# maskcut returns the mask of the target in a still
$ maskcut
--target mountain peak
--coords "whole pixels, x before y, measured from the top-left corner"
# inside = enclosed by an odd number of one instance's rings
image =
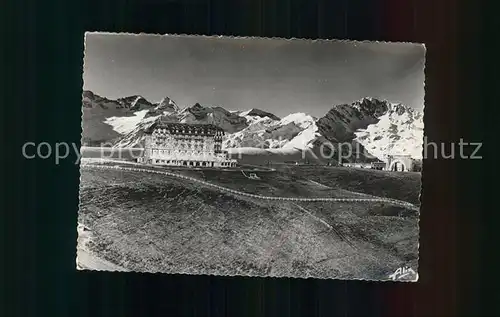
[[[280,118],[273,114],[259,109],[253,108],[244,112],[240,113],[240,116],[255,116],[263,118],[264,117],[268,117],[274,120],[280,120]]]
[[[166,96],[162,98],[158,104],[169,104],[174,105],[175,103],[170,97]]]
[[[201,105],[201,104],[197,102],[198,103],[196,103],[191,107],[188,108],[192,109],[204,109],[205,107]]]
[[[413,113],[413,109],[410,107],[408,107],[400,103],[393,103],[391,104],[390,105],[390,112],[400,115],[404,114],[406,112]]]
[[[140,95],[129,95],[131,96],[122,97],[117,99],[117,100],[132,101],[139,99],[146,99]]]
[[[388,100],[375,98],[371,97],[364,97],[354,102],[350,105],[359,110],[366,110],[364,111],[374,110],[374,115],[381,115],[387,112],[396,113],[400,116],[406,112],[413,113],[414,109],[403,104],[398,102],[398,103],[389,102]]]
[[[179,111],[179,107],[177,105],[172,99],[167,96],[166,96],[159,102],[158,102],[156,107],[155,110],[159,110],[171,112],[177,112]]]
[[[375,98],[371,97],[364,97],[354,102],[350,105],[346,105],[357,110],[362,114],[366,116],[378,117],[386,113],[390,109],[391,105],[388,101]]]
[[[101,96],[89,90],[83,90],[82,95],[83,99],[86,99],[96,101],[98,102],[103,101],[112,101],[107,98]]]
[[[83,93],[82,94],[84,98],[94,98],[96,96],[92,91],[88,90],[83,90]]]
[[[121,104],[126,108],[129,108],[130,110],[137,111],[149,109],[153,108],[153,104],[146,99],[140,95],[133,95],[129,96],[117,99],[117,101]]]
[[[91,109],[101,108],[102,109],[108,109],[112,108],[113,109],[120,108],[121,106],[119,102],[102,97],[89,90],[84,90],[82,93],[82,103],[84,108]]]
[[[364,97],[363,97],[356,101],[355,104],[356,102],[360,103],[367,102],[380,101],[382,101],[378,99],[370,96],[366,96]]]
[[[388,154],[404,150],[415,158],[421,156],[421,141],[423,133],[423,114],[417,109],[368,96],[352,102],[333,106],[324,117],[318,119],[302,112],[292,113],[280,119],[272,113],[255,108],[244,111],[229,111],[217,105],[205,105],[198,103],[185,108],[181,111],[174,101],[168,96],[153,104],[138,94],[114,100],[109,100],[85,89],[83,96],[84,139],[92,141],[117,140],[116,146],[134,146],[142,141],[144,128],[159,120],[166,121],[199,124],[214,124],[224,129],[227,134],[223,146],[231,148],[259,147],[284,150],[314,148],[327,141],[335,145],[345,142],[352,144],[357,143],[361,145],[361,149],[356,149],[363,160],[364,150],[382,160]]]

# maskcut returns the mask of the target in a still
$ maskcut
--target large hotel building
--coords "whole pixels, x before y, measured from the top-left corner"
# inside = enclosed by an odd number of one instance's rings
[[[222,141],[224,134],[224,130],[212,124],[198,124],[172,123],[160,121],[155,123],[145,130],[145,144],[143,156],[137,160],[141,163],[174,166],[203,167],[232,167],[236,166],[237,160],[229,158],[227,152],[222,150]]]

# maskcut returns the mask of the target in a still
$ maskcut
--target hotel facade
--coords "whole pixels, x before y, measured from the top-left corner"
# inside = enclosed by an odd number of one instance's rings
[[[145,130],[145,145],[143,155],[138,160],[139,163],[172,166],[201,167],[235,167],[238,162],[234,159],[230,159],[226,151],[222,151],[222,143],[224,135],[224,130],[212,124],[199,124],[173,123],[158,121]]]

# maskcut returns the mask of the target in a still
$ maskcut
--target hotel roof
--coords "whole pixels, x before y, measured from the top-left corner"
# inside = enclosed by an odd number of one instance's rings
[[[224,132],[223,129],[213,124],[193,124],[187,123],[169,122],[161,121],[161,120],[154,123],[145,129],[145,133],[149,134],[158,129],[164,129],[168,130],[173,134],[189,134],[193,133],[207,135],[215,135],[215,132],[219,131],[220,132]]]

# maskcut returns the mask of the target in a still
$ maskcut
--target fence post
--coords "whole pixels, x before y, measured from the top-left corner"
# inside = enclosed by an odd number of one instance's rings
[[[382,202],[402,206],[416,210],[419,210],[419,207],[414,205],[411,203],[388,198],[341,198],[325,197],[309,198],[287,197],[283,197],[263,196],[242,192],[214,184],[191,177],[178,174],[166,171],[152,170],[133,167],[115,166],[87,163],[80,164],[80,169],[86,167],[100,169],[108,169],[129,171],[153,173],[155,174],[171,176],[200,183],[207,186],[215,188],[238,195],[268,200],[295,201],[321,201],[344,202]]]

